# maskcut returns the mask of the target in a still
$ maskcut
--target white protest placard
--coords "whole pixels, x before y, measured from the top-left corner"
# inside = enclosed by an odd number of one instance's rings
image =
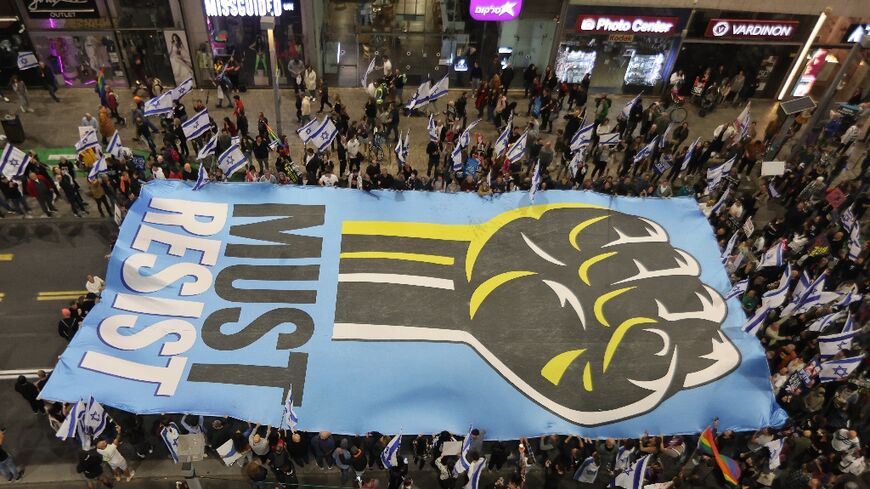
[[[458,455],[461,453],[462,445],[462,441],[447,441],[442,444],[442,450],[441,452],[442,456]]]
[[[762,177],[767,176],[777,176],[785,174],[785,161],[766,161],[762,163],[761,174]]]
[[[754,229],[754,224],[751,217],[745,221],[745,222],[743,226],[743,230],[746,236],[746,237],[750,237],[753,233],[755,228]]]

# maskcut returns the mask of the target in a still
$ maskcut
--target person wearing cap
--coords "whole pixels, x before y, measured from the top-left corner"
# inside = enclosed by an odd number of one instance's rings
[[[350,450],[351,458],[349,463],[352,469],[354,470],[356,478],[361,478],[365,472],[368,462],[364,451],[360,448],[354,445]]]

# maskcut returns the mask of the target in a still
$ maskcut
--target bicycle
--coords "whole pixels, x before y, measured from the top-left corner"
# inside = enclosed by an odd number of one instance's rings
[[[379,162],[383,160],[386,155],[385,151],[383,147],[384,143],[384,137],[376,128],[370,145],[370,157],[373,157],[373,161]]]

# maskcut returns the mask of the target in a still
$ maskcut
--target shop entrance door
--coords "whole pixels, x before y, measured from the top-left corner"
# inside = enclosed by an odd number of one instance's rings
[[[132,85],[137,81],[144,83],[155,78],[159,78],[163,86],[172,86],[176,84],[169,58],[169,54],[163,32],[154,30],[143,30],[141,31],[122,31],[118,33],[118,37],[127,71]]]

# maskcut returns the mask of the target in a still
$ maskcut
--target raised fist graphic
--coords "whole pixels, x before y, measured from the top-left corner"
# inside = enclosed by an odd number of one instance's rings
[[[343,234],[334,340],[431,341],[463,343],[471,347],[506,380],[540,405],[571,422],[589,426],[615,422],[648,412],[677,392],[722,378],[740,365],[740,353],[720,329],[728,310],[720,294],[700,281],[700,265],[689,253],[673,247],[661,226],[648,219],[583,204],[556,204],[515,209],[478,225],[436,225],[420,223],[370,222],[345,222]],[[375,304],[400,304],[404,307],[374,307]]]

